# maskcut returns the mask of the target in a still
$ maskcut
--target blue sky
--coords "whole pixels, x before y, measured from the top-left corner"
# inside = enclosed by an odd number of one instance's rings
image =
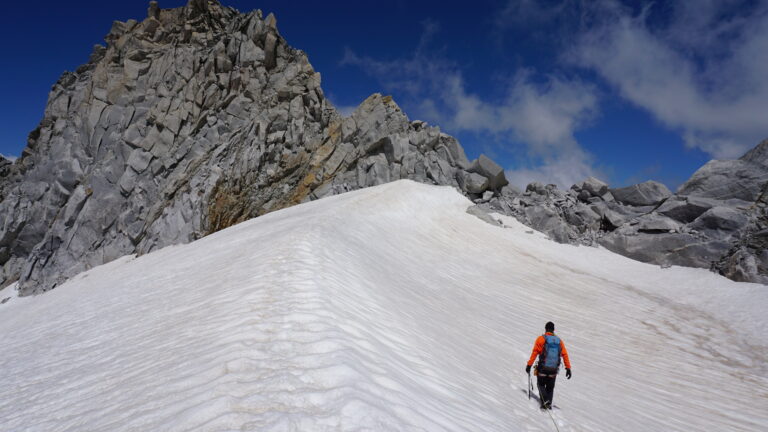
[[[292,46],[306,51],[314,68],[322,73],[324,91],[339,109],[348,112],[374,91],[392,95],[411,119],[423,119],[460,139],[471,159],[484,152],[504,166],[512,182],[519,185],[535,180],[567,185],[592,174],[617,187],[655,178],[674,189],[710,158],[736,158],[768,135],[768,0],[629,1],[607,0],[476,0],[472,2],[426,1],[256,1],[234,0],[223,3],[243,11],[259,8],[276,14],[279,30]],[[14,3],[5,5],[0,35],[5,45],[0,67],[0,154],[19,155],[29,133],[41,118],[49,89],[64,70],[73,70],[87,59],[93,45],[102,42],[113,20],[144,19],[148,1],[91,1]],[[184,0],[160,0],[162,8],[183,6]]]

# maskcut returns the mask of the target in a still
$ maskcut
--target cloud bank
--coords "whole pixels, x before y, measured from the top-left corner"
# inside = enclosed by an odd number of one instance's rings
[[[701,0],[694,2],[676,1],[662,9],[662,5],[650,4],[637,14],[614,1],[600,1],[586,8],[598,23],[594,27],[581,31],[576,38],[577,44],[564,54],[566,59],[577,65],[595,72],[614,88],[623,98],[648,111],[663,125],[680,133],[688,146],[701,149],[716,158],[736,158],[768,136],[768,12],[768,1],[753,2]]]
[[[389,91],[396,91],[407,98],[406,102],[410,109],[425,120],[442,126],[452,132],[474,132],[496,142],[506,142],[508,149],[523,146],[524,150],[518,159],[531,161],[531,168],[507,171],[508,177],[513,184],[523,186],[533,179],[556,183],[566,187],[596,172],[591,165],[591,157],[578,143],[574,137],[574,132],[588,124],[597,114],[598,98],[594,87],[577,79],[569,79],[556,75],[538,76],[530,69],[520,69],[504,81],[499,98],[488,100],[470,91],[459,66],[428,49],[429,43],[439,30],[439,25],[428,21],[417,47],[410,57],[387,60],[381,60],[360,56],[350,49],[346,50],[342,64],[357,66],[375,78]]]
[[[589,175],[606,178],[595,166],[594,158],[576,140],[575,133],[589,127],[599,114],[600,101],[613,96],[649,113],[663,127],[677,133],[688,147],[698,149],[717,159],[737,158],[768,135],[768,0],[716,0],[653,2],[641,3],[621,0],[510,0],[496,14],[490,30],[499,39],[532,36],[543,50],[554,50],[556,61],[548,74],[524,67],[509,72],[492,98],[473,91],[459,64],[448,59],[444,52],[433,47],[440,30],[438,23],[425,21],[423,35],[411,55],[385,60],[362,56],[348,48],[341,63],[361,68],[405,102],[409,112],[455,133],[466,132],[477,133],[494,147],[513,152],[523,168],[506,172],[512,183],[521,186],[532,179],[567,186]]]

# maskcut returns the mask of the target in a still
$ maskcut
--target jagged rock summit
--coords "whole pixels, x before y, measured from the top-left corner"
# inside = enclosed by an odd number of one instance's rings
[[[66,72],[52,88],[41,124],[32,132],[21,158],[11,166],[0,160],[0,214],[4,215],[0,232],[0,283],[4,286],[18,279],[21,294],[40,293],[82,271],[130,253],[143,253],[171,244],[188,242],[247,219],[310,199],[404,178],[431,183],[456,185],[474,198],[508,192],[502,169],[484,156],[470,163],[456,140],[421,121],[411,122],[390,97],[375,94],[362,103],[349,118],[342,118],[324,96],[317,74],[302,51],[291,48],[278,32],[276,18],[258,11],[242,14],[215,1],[191,0],[184,8],[162,9],[151,1],[144,21],[115,22],[106,38],[106,46],[95,46],[89,61],[74,72]]]

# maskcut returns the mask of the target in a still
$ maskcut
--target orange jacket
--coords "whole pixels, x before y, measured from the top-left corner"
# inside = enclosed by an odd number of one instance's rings
[[[536,358],[542,352],[544,347],[545,341],[544,335],[537,337],[535,342],[531,356],[527,364],[529,366],[533,365]],[[561,338],[560,341],[561,355],[564,361],[565,366],[566,370],[571,368],[569,357],[564,343]],[[551,332],[547,332],[546,335],[555,335]]]

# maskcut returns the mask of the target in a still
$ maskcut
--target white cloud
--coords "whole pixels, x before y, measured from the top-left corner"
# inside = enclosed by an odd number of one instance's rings
[[[405,103],[411,111],[421,118],[455,133],[467,131],[493,136],[497,141],[524,144],[527,150],[523,157],[536,161],[532,167],[516,173],[532,175],[538,180],[567,187],[593,173],[589,156],[579,145],[574,137],[575,131],[588,124],[596,116],[598,99],[594,87],[579,80],[553,75],[542,77],[527,69],[520,69],[503,84],[498,98],[490,101],[470,91],[459,66],[428,50],[428,43],[439,28],[432,22],[428,22],[421,40],[412,56],[384,61],[360,56],[351,50],[347,49],[341,64],[356,65],[380,81],[387,91],[395,91],[406,97]],[[560,171],[551,167],[574,167]]]
[[[2,157],[12,162],[14,162],[18,159],[17,158],[16,156],[9,155],[5,155],[0,153],[0,157]]]
[[[607,178],[604,173],[593,167],[591,163],[591,158],[586,154],[577,152],[568,155],[546,160],[542,163],[538,164],[531,168],[523,168],[505,171],[506,177],[511,184],[524,190],[527,184],[534,182],[540,182],[544,184],[555,184],[564,189],[568,188],[572,185],[590,176],[605,180]]]
[[[581,34],[576,48],[567,56],[579,65],[595,71],[619,91],[620,95],[638,106],[647,110],[661,123],[679,132],[689,146],[698,148],[717,158],[736,158],[768,136],[768,63],[768,2],[764,1],[754,8],[742,7],[741,2],[708,1],[673,3],[671,16],[665,25],[649,25],[647,21],[649,10],[635,17],[618,7],[600,10],[605,15],[602,24]]]

